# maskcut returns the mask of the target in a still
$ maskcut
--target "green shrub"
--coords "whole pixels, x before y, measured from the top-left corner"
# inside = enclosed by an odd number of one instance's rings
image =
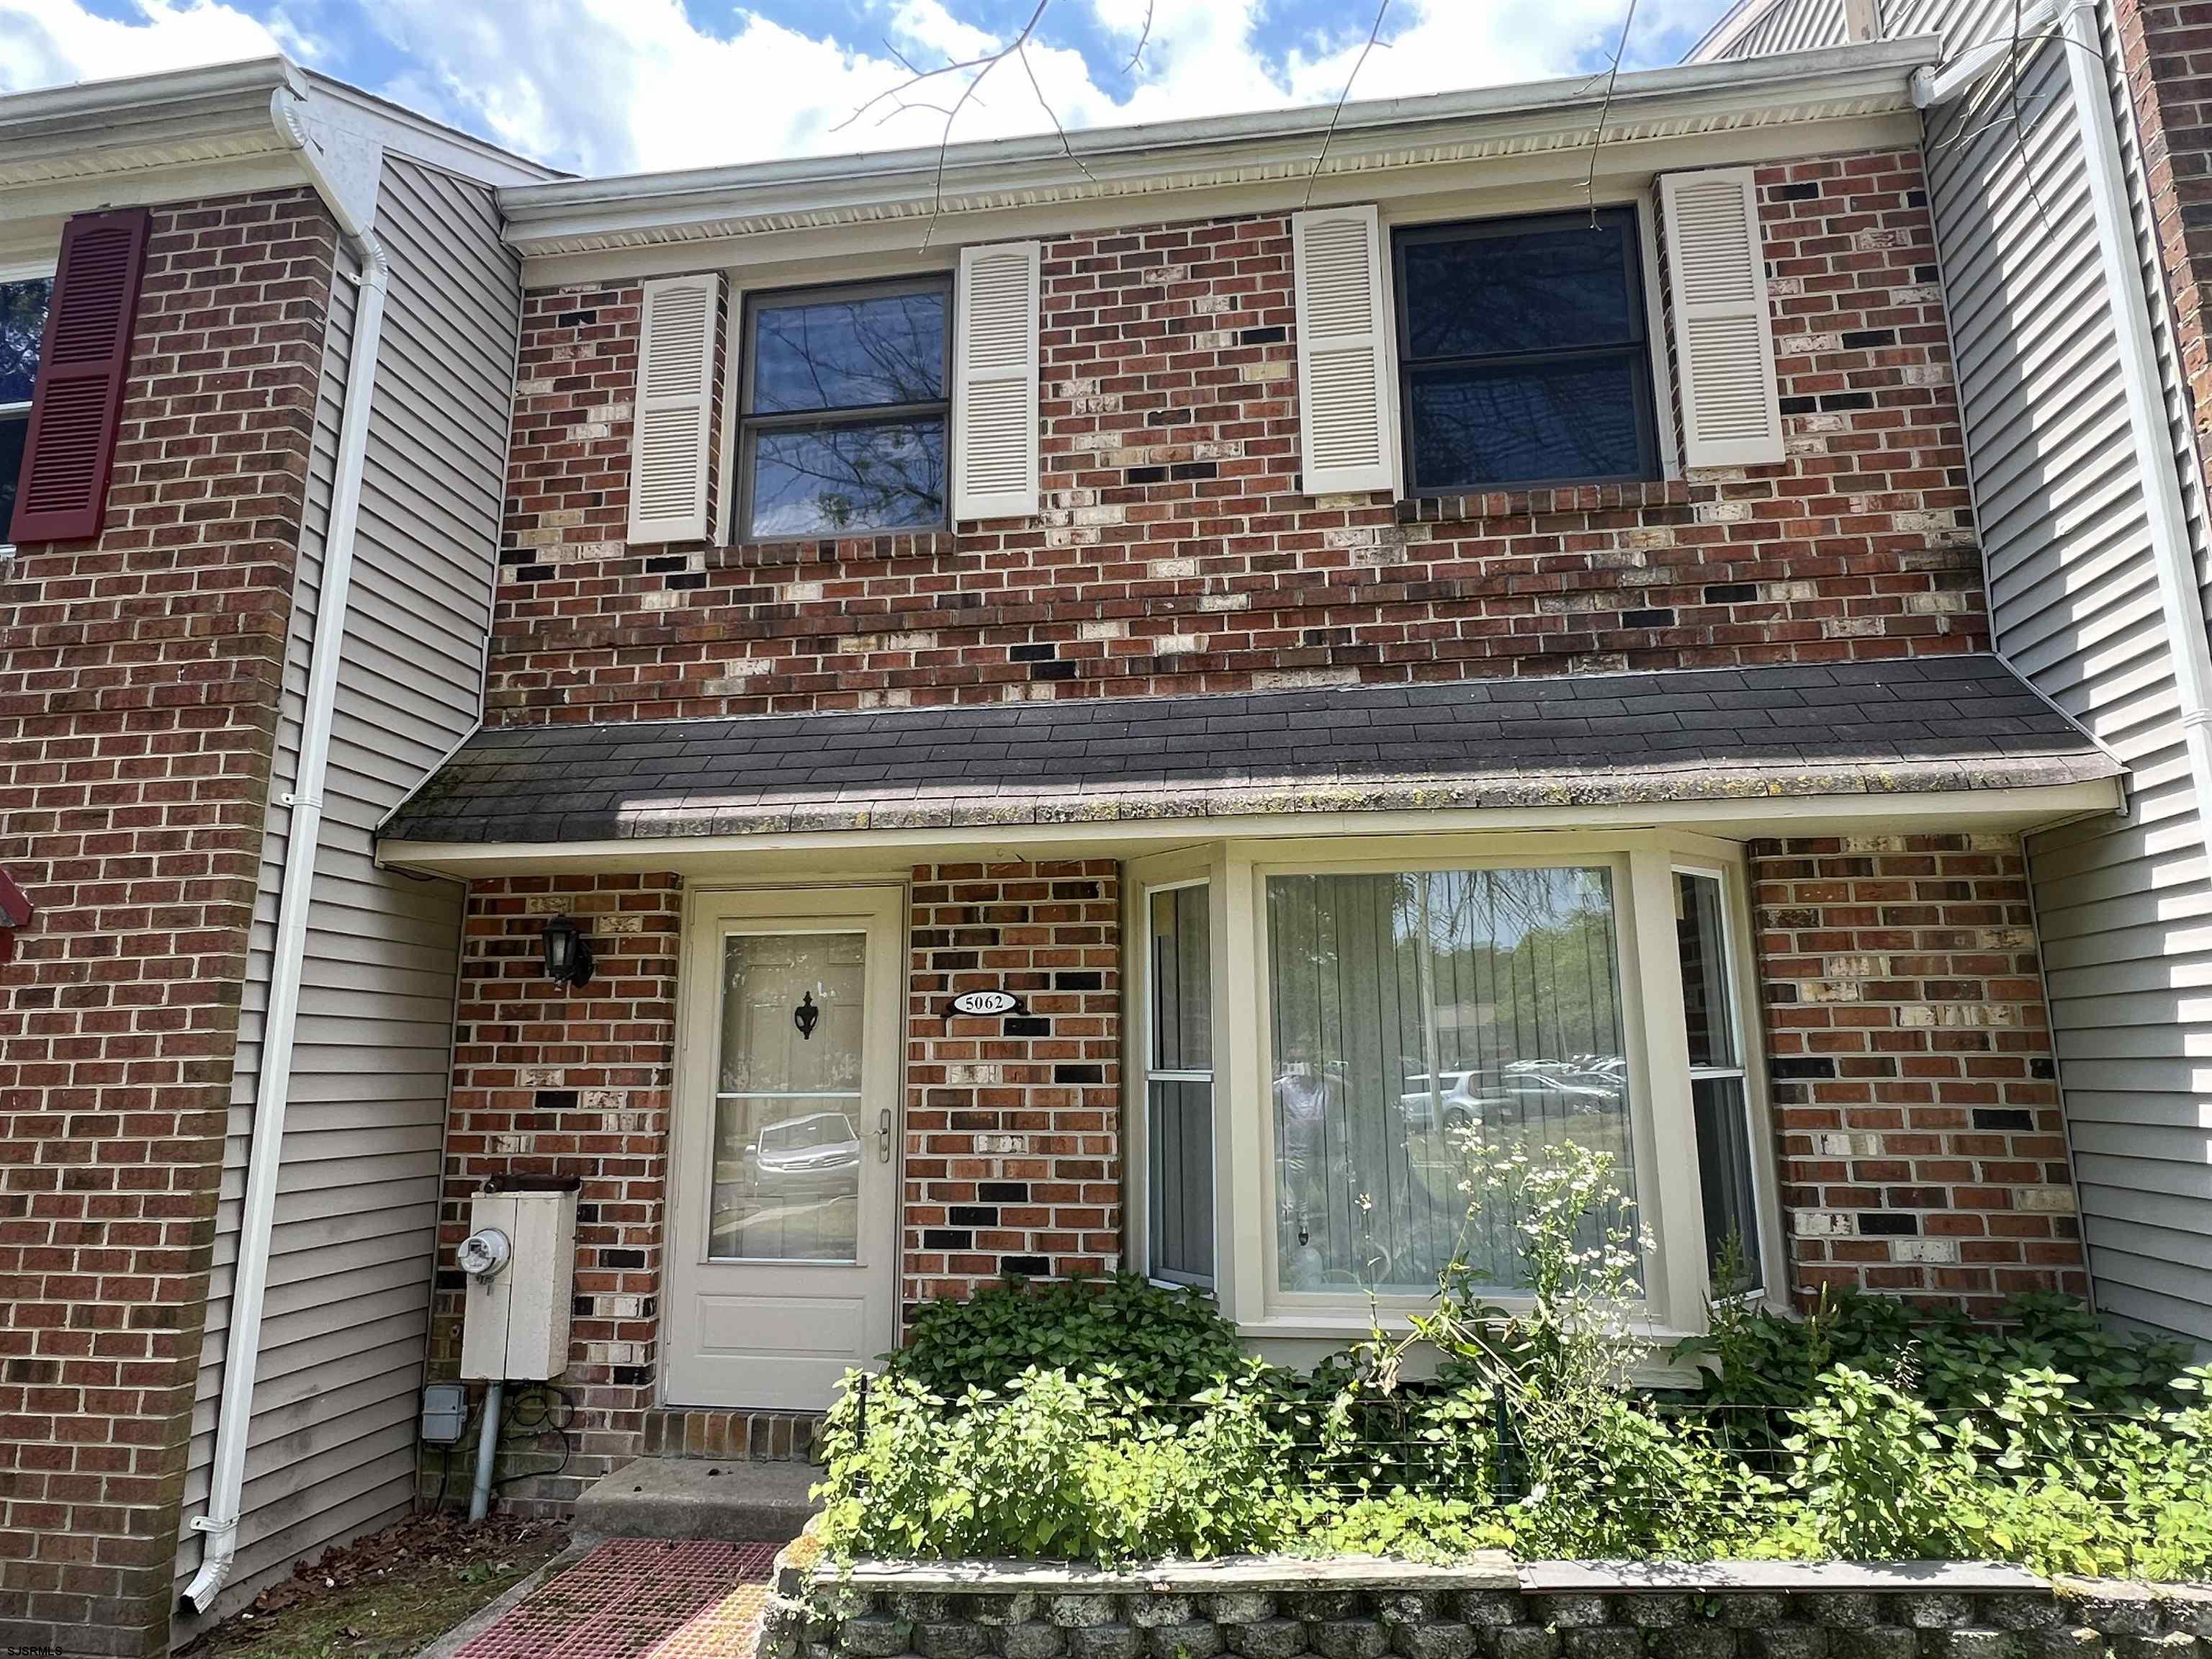
[[[1080,1559],[1105,1561],[1281,1547],[1290,1512],[1278,1474],[1285,1463],[1283,1438],[1254,1395],[1224,1392],[1176,1423],[1143,1412],[1141,1402],[1098,1376],[1027,1370],[1001,1395],[975,1389],[950,1402],[908,1379],[888,1378],[846,1390],[824,1425],[829,1473],[816,1494],[823,1498],[823,1541],[834,1553],[923,1559],[979,1555]]]
[[[1103,1376],[1150,1401],[1186,1401],[1245,1366],[1232,1324],[1221,1318],[1210,1300],[1194,1290],[1163,1288],[1132,1273],[1099,1279],[1079,1279],[1039,1285],[1010,1279],[964,1301],[937,1300],[919,1308],[911,1324],[908,1346],[884,1358],[890,1374],[915,1382],[929,1392],[951,1398],[970,1388],[1000,1390],[1030,1368]]]
[[[1528,1557],[2000,1558],[2041,1571],[2182,1580],[2212,1576],[2212,1367],[2181,1371],[2177,1349],[2108,1334],[2079,1305],[2046,1296],[2015,1300],[2000,1329],[1878,1297],[1829,1297],[1802,1322],[1737,1306],[1717,1309],[1700,1397],[1686,1404],[1638,1395],[1627,1382],[1644,1350],[1618,1314],[1635,1296],[1640,1241],[1604,1155],[1577,1147],[1493,1149],[1463,1134],[1471,1204],[1502,1204],[1511,1219],[1530,1302],[1510,1311],[1485,1304],[1486,1286],[1455,1263],[1407,1338],[1381,1331],[1307,1375],[1240,1358],[1231,1329],[1202,1299],[1133,1279],[994,1291],[969,1304],[933,1304],[886,1377],[848,1390],[828,1420],[823,1543],[835,1553],[915,1559],[1004,1555],[1121,1560],[1261,1551],[1381,1553],[1434,1560],[1499,1547]],[[1437,1376],[1408,1382],[1416,1345],[1430,1349]]]

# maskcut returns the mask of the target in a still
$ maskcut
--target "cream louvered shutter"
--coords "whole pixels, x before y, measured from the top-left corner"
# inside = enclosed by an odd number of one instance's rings
[[[1038,384],[1041,244],[1031,242],[965,248],[961,253],[956,299],[952,463],[952,517],[960,520],[1034,515],[1039,509]]]
[[[1388,325],[1384,300],[1382,241],[1377,210],[1372,204],[1298,213],[1292,221],[1304,489],[1309,495],[1391,489],[1395,483],[1395,424],[1390,390]]]
[[[1784,456],[1765,277],[1753,170],[1735,168],[1666,175],[1660,182],[1685,432],[1685,460],[1689,468],[1780,463]]]
[[[714,386],[714,347],[721,279],[710,273],[649,281],[645,284],[635,401],[629,540],[647,544],[704,538],[708,533],[708,477]]]

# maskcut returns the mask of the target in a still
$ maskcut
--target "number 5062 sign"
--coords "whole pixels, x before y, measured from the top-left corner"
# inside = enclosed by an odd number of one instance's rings
[[[1023,1012],[1022,1000],[1015,994],[1001,989],[986,989],[964,992],[951,998],[946,1006],[946,1016],[994,1017]]]

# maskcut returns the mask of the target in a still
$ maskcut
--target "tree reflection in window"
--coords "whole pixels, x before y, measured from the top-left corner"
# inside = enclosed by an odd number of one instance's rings
[[[761,297],[751,307],[741,441],[747,536],[786,538],[933,526],[945,523],[945,500],[950,294],[941,279]]]
[[[0,544],[7,543],[37,377],[52,283],[48,278],[0,283]]]
[[[1600,212],[1419,228],[1399,232],[1395,248],[1400,360],[1410,488],[1419,495],[1522,484],[1636,480],[1657,477],[1658,460],[1636,217],[1630,208]]]

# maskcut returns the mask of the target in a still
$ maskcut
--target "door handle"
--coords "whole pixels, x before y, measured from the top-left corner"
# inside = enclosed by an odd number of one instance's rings
[[[893,1115],[891,1109],[886,1107],[880,1111],[878,1132],[879,1162],[889,1163],[892,1157]]]

